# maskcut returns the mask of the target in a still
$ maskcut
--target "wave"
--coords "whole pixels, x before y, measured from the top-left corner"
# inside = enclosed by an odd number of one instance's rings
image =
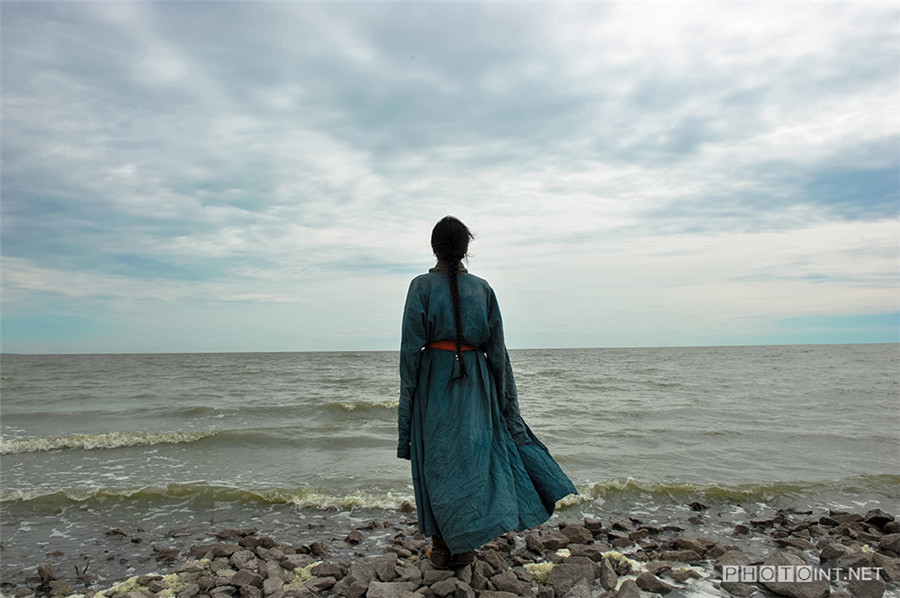
[[[193,442],[214,436],[217,432],[209,431],[199,431],[197,432],[147,433],[143,432],[119,432],[71,435],[50,437],[29,437],[9,439],[0,439],[0,455],[50,451],[65,449],[82,449],[86,450],[119,448],[124,447],[187,443]]]
[[[163,499],[182,500],[189,499],[201,506],[217,503],[251,503],[292,505],[306,509],[329,510],[377,509],[392,510],[400,509],[404,502],[413,503],[413,495],[392,491],[367,491],[359,490],[341,494],[324,488],[310,487],[287,488],[273,487],[250,489],[221,485],[197,483],[174,483],[166,485],[113,488],[71,488],[53,491],[41,490],[16,490],[0,489],[0,503],[21,503],[33,508],[40,506],[57,507],[69,503],[81,503],[97,500],[121,499],[138,502],[148,502]]]
[[[767,503],[786,498],[808,499],[829,494],[865,495],[875,493],[894,498],[900,498],[900,475],[882,474],[859,476],[837,480],[814,482],[797,481],[789,482],[753,483],[732,485],[712,484],[700,484],[670,481],[653,482],[630,479],[618,479],[577,485],[578,495],[572,495],[561,501],[561,506],[571,506],[581,503],[633,496],[639,496],[658,501],[673,501],[685,503],[697,500],[714,503],[733,502],[756,502]]]
[[[361,411],[376,411],[397,409],[400,401],[394,400],[385,400],[376,402],[364,401],[354,401],[334,402],[326,403],[325,408],[332,411],[344,411],[348,412],[360,410]]]

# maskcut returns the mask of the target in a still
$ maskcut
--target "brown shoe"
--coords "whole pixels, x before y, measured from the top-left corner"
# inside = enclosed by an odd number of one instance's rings
[[[475,551],[467,551],[467,552],[455,555],[452,555],[451,562],[451,566],[454,568],[459,568],[467,566],[472,564],[475,560]]]
[[[449,549],[439,534],[432,537],[432,546],[428,553],[428,557],[433,566],[437,569],[448,569],[451,564],[452,556]]]

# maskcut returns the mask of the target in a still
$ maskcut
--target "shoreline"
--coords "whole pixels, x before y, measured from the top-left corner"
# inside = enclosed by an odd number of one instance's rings
[[[305,529],[290,529],[221,528],[214,523],[169,531],[163,538],[144,538],[139,528],[98,531],[95,554],[67,555],[51,552],[41,562],[0,582],[3,597],[83,595],[90,598],[284,598],[465,596],[475,598],[554,598],[670,596],[763,596],[876,598],[900,594],[900,522],[877,508],[862,514],[831,510],[781,509],[768,516],[728,522],[729,534],[705,504],[685,504],[687,516],[660,522],[639,514],[616,514],[576,521],[556,517],[540,527],[503,536],[480,548],[475,565],[455,571],[434,571],[425,554],[431,542],[417,534],[415,509],[408,503],[399,511],[380,511],[381,517],[362,522],[339,512],[325,512],[305,522]],[[800,581],[752,579],[778,567],[796,573],[828,571]]]

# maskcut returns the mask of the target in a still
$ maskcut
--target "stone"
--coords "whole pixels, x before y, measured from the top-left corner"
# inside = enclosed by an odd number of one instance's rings
[[[441,597],[456,598],[475,598],[475,592],[471,587],[455,578],[450,578],[439,582],[430,587],[431,591],[437,596]]]
[[[540,539],[536,536],[532,535],[527,535],[525,539],[526,548],[531,551],[535,553],[540,555],[544,550],[544,546]]]
[[[283,593],[284,581],[279,577],[269,577],[263,581],[263,594],[268,597],[276,594],[279,592]]]
[[[489,550],[484,552],[482,556],[483,560],[489,567],[492,571],[494,573],[502,571],[508,568],[506,561],[500,552],[496,550]]]
[[[166,561],[172,561],[176,560],[180,552],[177,548],[166,547],[155,545],[152,548],[156,556],[155,555],[156,560],[165,562]]]
[[[343,573],[339,564],[331,561],[325,561],[311,568],[310,573],[317,577],[330,577],[339,578],[343,577]]]
[[[214,557],[229,557],[241,548],[237,544],[229,543],[215,543],[208,548]]]
[[[52,581],[56,580],[55,576],[50,565],[42,565],[37,568],[38,577],[39,575],[42,585],[48,585]]]
[[[260,589],[254,586],[246,585],[240,587],[240,596],[243,598],[262,598],[262,593]]]
[[[248,569],[241,569],[230,578],[230,585],[241,587],[248,585],[250,586],[259,587],[262,585],[262,577]]]
[[[647,572],[643,572],[638,575],[635,582],[640,589],[660,594],[667,594],[676,587],[664,582],[651,573]]]
[[[193,598],[200,593],[200,586],[196,583],[189,583],[176,593],[177,598]]]
[[[601,585],[605,590],[610,590],[615,588],[618,583],[618,576],[608,558],[603,558],[600,564],[600,568],[599,577]]]
[[[347,535],[344,539],[344,542],[353,545],[359,544],[364,540],[364,536],[358,530],[354,530]]]
[[[733,535],[737,536],[740,535],[746,535],[750,533],[750,527],[744,524],[736,524],[733,531]]]
[[[618,598],[640,598],[640,590],[634,580],[629,579],[624,581],[619,587],[616,596]]]
[[[896,521],[892,521],[887,523],[883,526],[882,531],[885,534],[900,533],[900,522]]]
[[[747,598],[757,592],[757,588],[750,584],[742,582],[723,582],[721,585],[722,588],[731,594],[743,598]]]
[[[826,578],[821,580],[801,582],[792,582],[762,581],[763,585],[774,593],[791,598],[823,598],[829,594],[830,582]],[[764,561],[763,567],[793,567],[806,566],[805,560],[801,557],[791,553],[781,551],[774,553]]]
[[[585,580],[579,580],[562,598],[591,598],[591,591],[590,584]]]
[[[258,568],[258,560],[254,552],[250,550],[242,549],[244,550],[238,550],[231,554],[229,561],[237,570],[248,569],[252,570]]]
[[[397,563],[397,555],[393,553],[386,553],[386,554],[378,556],[364,558],[352,564],[348,576],[355,580],[367,583],[376,579],[383,582],[393,581],[397,575],[394,568]]]
[[[206,567],[199,560],[193,559],[188,559],[181,565],[177,567],[175,572],[178,573],[202,572],[206,571]]]
[[[669,549],[684,550],[693,551],[702,556],[706,553],[707,550],[716,544],[716,542],[712,540],[701,538],[678,538],[669,542]]]
[[[257,528],[243,528],[239,529],[228,529],[219,531],[214,534],[218,539],[227,539],[239,537],[251,536],[257,532]]]
[[[313,542],[309,547],[311,554],[318,556],[326,556],[330,555],[330,550],[328,546],[323,543],[319,542]]]
[[[793,537],[789,537],[787,538],[783,538],[775,539],[775,544],[781,547],[790,547],[795,548],[801,551],[812,550],[816,546],[806,539]]]
[[[900,559],[887,556],[877,553],[873,554],[873,565],[882,569],[880,573],[881,577],[887,581],[900,582]]]
[[[900,533],[891,533],[883,536],[878,545],[879,551],[888,550],[896,554],[900,554]]]
[[[584,579],[590,584],[596,576],[597,565],[589,559],[582,557],[571,557],[554,566],[544,585],[549,586],[553,588],[556,596],[563,596],[573,586],[580,580]]]
[[[526,594],[526,590],[531,590],[530,585],[519,579],[513,571],[508,570],[497,574],[489,579],[497,591],[510,592],[522,597]]]
[[[316,577],[316,578],[309,580],[303,584],[303,587],[317,593],[331,588],[335,586],[337,582],[336,578],[332,577]]]
[[[559,532],[549,531],[540,535],[539,538],[545,550],[554,551],[566,547],[569,543],[568,538]]]
[[[269,579],[273,578],[278,579],[283,582],[288,582],[292,580],[294,576],[292,572],[288,572],[282,567],[280,562],[272,561],[267,561],[261,569],[261,573],[265,572],[265,577]]]
[[[819,556],[819,561],[823,564],[835,561],[836,559],[845,555],[849,552],[848,548],[842,544],[832,542],[822,549]]]
[[[576,524],[569,524],[560,531],[567,539],[569,544],[587,544],[593,541],[593,535],[587,528],[582,525]]]
[[[609,547],[601,544],[594,543],[589,545],[579,544],[570,544],[568,547],[572,556],[584,556],[598,563],[603,557],[603,553],[609,550]]]
[[[400,598],[404,593],[411,592],[419,587],[417,584],[409,582],[386,582],[372,581],[368,587],[366,598]]]
[[[354,580],[349,575],[335,584],[332,589],[333,593],[348,598],[358,598],[364,595],[368,588],[369,583],[367,581],[366,583]]]
[[[485,590],[478,593],[478,598],[517,598],[516,594],[509,592],[498,591],[490,590]]]
[[[665,575],[670,578],[679,583],[685,583],[690,579],[703,579],[703,574],[691,568],[681,568],[679,569],[666,571]]]
[[[422,571],[422,583],[427,586],[430,586],[438,582],[454,577],[454,572],[451,570],[445,570],[437,569],[430,567]]]
[[[882,598],[885,592],[886,586],[885,582],[880,579],[871,579],[867,580],[857,579],[853,579],[848,584],[847,588],[850,594],[855,598]]]

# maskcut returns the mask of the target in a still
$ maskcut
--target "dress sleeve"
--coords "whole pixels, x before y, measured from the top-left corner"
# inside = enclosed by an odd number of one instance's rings
[[[488,316],[490,329],[490,338],[486,347],[486,352],[494,378],[497,389],[500,410],[504,417],[509,431],[517,446],[521,446],[531,441],[526,426],[521,415],[517,395],[517,389],[504,338],[503,327],[499,304],[492,289],[489,294]]]
[[[400,356],[400,374],[401,384],[398,411],[398,440],[397,457],[410,460],[410,431],[412,402],[415,395],[421,351],[425,344],[425,322],[426,318],[424,302],[417,286],[413,280],[409,288],[403,314]]]

